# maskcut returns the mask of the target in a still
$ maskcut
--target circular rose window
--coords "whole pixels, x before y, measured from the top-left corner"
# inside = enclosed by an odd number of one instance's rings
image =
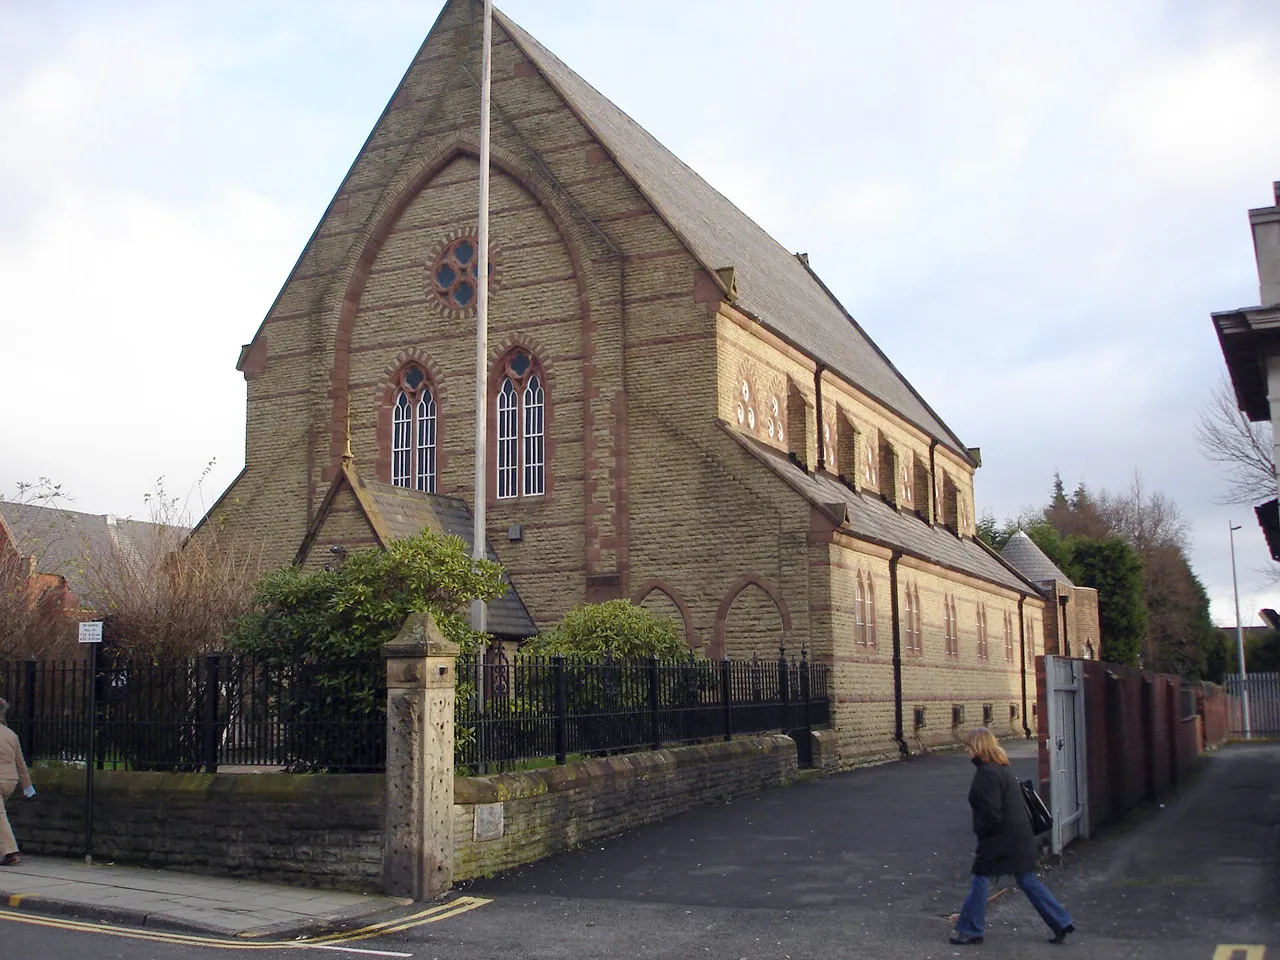
[[[435,295],[448,309],[464,311],[474,307],[477,294],[478,246],[474,237],[466,236],[454,240],[445,246],[435,260],[431,274]],[[489,270],[492,277],[493,267],[491,258]]]

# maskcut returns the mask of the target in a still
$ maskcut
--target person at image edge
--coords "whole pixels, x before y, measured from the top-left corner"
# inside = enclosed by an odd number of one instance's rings
[[[22,788],[24,796],[29,799],[35,796],[35,789],[32,783],[18,737],[7,725],[8,702],[0,697],[0,866],[12,866],[21,862],[17,843],[7,816],[5,803],[18,787]]]

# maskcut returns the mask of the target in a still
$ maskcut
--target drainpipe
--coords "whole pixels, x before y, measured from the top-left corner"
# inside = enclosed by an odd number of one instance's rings
[[[825,445],[823,425],[823,402],[821,384],[821,377],[826,367],[820,363],[815,366],[814,378],[815,394],[816,442],[816,467],[815,474],[820,474],[825,469]]]
[[[898,565],[903,551],[893,550],[889,567],[892,623],[893,667],[895,707],[895,737],[902,757],[909,757],[909,750],[904,736],[903,719],[902,672],[899,599],[898,588]]]
[[[1024,612],[1025,596],[1020,595],[1018,603],[1020,646],[1021,680],[1021,697],[1022,725],[1026,739],[1031,739],[1031,733],[1028,723],[1026,633]]]
[[[935,452],[939,441],[936,438],[931,440],[929,451],[930,465],[930,474],[929,478],[930,490],[930,496],[933,507],[930,519],[931,523],[937,523],[938,514]]]
[[[1067,607],[1069,597],[1064,594],[1057,597],[1062,612],[1061,655],[1068,658],[1071,656],[1068,636]]]

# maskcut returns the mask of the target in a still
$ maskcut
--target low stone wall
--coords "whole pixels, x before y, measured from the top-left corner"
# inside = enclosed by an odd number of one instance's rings
[[[382,891],[385,783],[382,775],[190,774],[99,771],[95,776],[94,853],[97,858],[122,863],[317,887]],[[491,874],[713,802],[722,802],[793,781],[797,775],[797,750],[792,738],[778,734],[579,762],[525,772],[455,780],[453,877],[456,881]],[[85,774],[82,768],[35,768],[33,778],[39,792],[34,802],[13,798],[7,808],[22,850],[32,854],[74,857],[83,855]],[[815,736],[815,761],[833,761],[832,743]]]
[[[454,881],[492,874],[646,823],[661,820],[711,802],[724,801],[792,781],[797,775],[797,747],[791,738],[780,734],[592,760],[525,772],[473,778],[455,777],[454,836]]]
[[[96,858],[122,863],[327,888],[376,891],[382,890],[384,777],[380,775],[186,774],[100,771],[95,774],[94,851]],[[11,799],[6,807],[22,850],[33,854],[79,857],[84,851],[85,770],[36,768],[31,772],[39,794],[33,802]]]

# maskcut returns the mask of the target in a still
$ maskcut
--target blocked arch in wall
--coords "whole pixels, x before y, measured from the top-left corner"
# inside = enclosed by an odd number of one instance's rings
[[[723,597],[716,613],[712,643],[708,652],[711,657],[718,659],[726,656],[727,628],[733,607],[744,593],[761,593],[772,602],[772,606],[778,615],[781,633],[780,642],[785,643],[789,640],[792,630],[792,619],[788,608],[777,586],[767,579],[753,574],[746,574],[733,583]]]
[[[645,607],[646,601],[658,594],[665,596],[677,610],[683,624],[684,638],[691,648],[698,649],[703,646],[701,639],[694,633],[691,611],[678,590],[661,579],[651,579],[640,586],[634,596],[633,605]]]

